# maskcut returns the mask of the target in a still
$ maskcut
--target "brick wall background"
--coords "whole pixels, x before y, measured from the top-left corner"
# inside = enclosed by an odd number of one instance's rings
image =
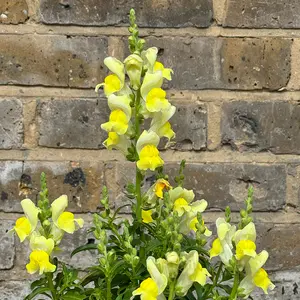
[[[300,183],[300,0],[109,0],[0,0],[0,299],[22,299],[28,290],[28,282],[33,278],[25,272],[25,258],[29,254],[26,246],[19,244],[18,239],[5,235],[21,212],[18,183],[23,173],[31,177],[33,187],[38,187],[40,171],[46,171],[52,200],[63,193],[68,194],[71,210],[85,218],[88,224],[91,219],[90,213],[97,210],[101,185],[105,184],[109,186],[113,207],[122,203],[122,189],[127,178],[131,178],[132,172],[119,153],[106,151],[102,145],[105,135],[99,125],[107,119],[108,111],[104,97],[96,97],[93,88],[107,73],[103,63],[104,56],[113,55],[123,59],[127,53],[127,13],[132,6],[136,9],[142,34],[147,38],[148,46],[159,47],[160,60],[175,70],[174,80],[166,86],[169,98],[178,108],[172,122],[177,132],[176,145],[163,153],[169,172],[174,175],[178,160],[187,159],[187,186],[195,189],[196,195],[209,201],[210,210],[206,215],[207,222],[214,222],[228,203],[235,212],[241,207],[249,183],[255,186],[255,218],[259,233],[259,247],[268,249],[270,253],[268,268],[278,288],[268,296],[257,295],[257,299],[300,299],[300,217],[299,213]],[[79,232],[63,242],[63,249],[68,250],[77,245],[93,241],[91,237]],[[63,252],[64,261],[84,267],[92,264],[95,258],[89,253],[71,259]],[[30,197],[36,200],[36,191]]]

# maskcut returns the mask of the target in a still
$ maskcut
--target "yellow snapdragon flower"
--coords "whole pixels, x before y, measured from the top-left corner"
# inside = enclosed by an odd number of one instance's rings
[[[146,107],[149,112],[157,112],[168,109],[171,105],[167,99],[166,98],[166,93],[163,89],[159,88],[154,88],[147,94],[146,99]]]
[[[144,62],[145,68],[148,71],[153,72],[154,70],[155,63],[157,58],[158,51],[157,47],[151,47],[146,50],[142,51],[141,56]]]
[[[186,254],[186,261],[185,266],[177,281],[175,289],[176,291],[176,295],[180,296],[181,297],[185,296],[190,288],[193,284],[194,282],[198,282],[200,285],[204,286],[206,283],[207,277],[211,276],[207,270],[207,269],[202,267],[202,266],[199,262],[199,255],[197,251],[193,250]]]
[[[165,274],[164,274],[158,269],[157,262],[154,257],[148,257],[146,263],[147,265],[147,269],[151,277],[152,278],[148,278],[141,283],[139,288],[134,291],[133,291],[131,299],[133,299],[135,295],[140,295],[142,300],[152,300],[165,299],[163,293],[167,285],[168,281],[168,280]]]
[[[170,81],[171,79],[172,81],[172,75],[170,75],[174,73],[172,69],[168,68],[165,68],[163,64],[160,62],[156,61],[154,65],[154,71],[161,71],[163,75],[163,79],[164,78]]]
[[[148,131],[144,130],[142,134],[140,136],[137,142],[136,148],[139,156],[139,160],[137,162],[137,167],[141,170],[145,170],[149,169],[153,171],[158,167],[162,166],[164,163],[159,154],[159,152],[157,148],[159,141],[159,137],[156,133],[152,131]]]
[[[163,191],[164,189],[168,189],[168,190],[172,188],[170,184],[167,180],[163,179],[158,179],[154,185],[154,191],[156,196],[160,198],[163,198]]]
[[[125,156],[128,152],[128,148],[130,147],[130,140],[126,137],[123,135],[119,135],[115,132],[110,132],[108,133],[108,137],[103,143],[103,144],[108,150],[115,149],[120,150]]]
[[[101,124],[101,128],[106,131],[109,132],[113,131],[120,135],[121,135],[125,134],[128,128],[129,124],[129,120],[126,114],[120,109],[116,109],[111,112],[108,122]]]
[[[158,149],[153,145],[147,145],[142,148],[142,149],[139,154],[139,159],[137,162],[137,167],[141,170],[147,170],[149,169],[153,171],[157,168],[162,166],[165,162],[160,157]]]
[[[49,256],[53,250],[55,245],[55,241],[51,238],[47,238],[38,234],[39,233],[34,232],[31,237],[30,240],[30,246],[31,250],[38,250],[46,252]]]
[[[209,252],[211,258],[216,257],[214,256],[219,256],[221,260],[225,265],[229,265],[229,261],[230,261],[233,255],[232,251],[233,247],[232,241],[236,230],[235,226],[233,226],[226,222],[224,218],[219,218],[216,220],[217,232],[218,238],[213,241],[212,247]]]
[[[154,221],[152,217],[152,210],[142,210],[142,221],[147,224],[148,223],[150,223]]]
[[[124,61],[125,67],[128,75],[130,79],[130,83],[133,89],[136,90],[140,87],[140,82],[143,66],[143,60],[139,55],[135,54],[130,54]]]
[[[20,239],[22,243],[35,229],[37,225],[38,221],[38,215],[40,211],[30,199],[25,199],[21,201],[21,205],[23,209],[25,216],[20,218],[16,220],[16,223],[13,229],[17,234]]]
[[[95,89],[96,93],[103,85],[104,87],[104,92],[107,97],[116,92],[119,92],[124,87],[125,77],[125,69],[123,63],[118,60],[112,57],[108,57],[104,59],[104,63],[113,74],[109,75],[105,78],[104,83],[98,84]]]
[[[49,256],[47,252],[40,250],[34,250],[30,255],[30,260],[29,264],[26,265],[26,268],[29,274],[33,274],[39,271],[39,275],[41,275],[46,272],[53,272],[56,270],[56,266],[50,263],[49,258]]]
[[[262,288],[265,294],[268,294],[268,290],[272,290],[276,287],[270,280],[266,271],[262,267],[266,262],[268,258],[268,252],[264,250],[262,252],[254,257],[250,258],[250,259],[246,264],[245,268],[246,274],[245,278],[242,280],[239,286],[239,295],[247,299],[248,297],[256,287]]]
[[[76,229],[75,223],[77,223],[80,228],[82,228],[84,223],[83,219],[80,218],[76,219],[74,218],[74,214],[70,212],[66,212],[64,211],[65,209],[68,205],[68,199],[66,195],[62,195],[54,201],[53,201],[51,205],[52,213],[52,219],[56,227],[68,233],[69,233],[73,234]]]

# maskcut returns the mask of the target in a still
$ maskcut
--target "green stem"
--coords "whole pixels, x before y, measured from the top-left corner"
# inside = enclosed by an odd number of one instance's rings
[[[136,166],[136,201],[137,199],[136,208],[136,215],[138,222],[142,222],[142,215],[141,208],[142,204],[141,187],[142,179],[142,175],[139,169]],[[138,89],[135,96],[135,146],[141,134],[140,121],[139,112],[140,108],[140,104],[141,98],[140,89]],[[138,156],[137,159],[138,161]]]
[[[48,282],[48,286],[51,292],[51,293],[53,300],[57,300],[58,299],[55,288],[53,284],[53,274],[51,272],[47,272],[49,273],[46,273],[46,275]]]
[[[229,300],[236,300],[237,298],[237,294],[239,283],[239,270],[238,272],[237,267],[235,267],[234,278],[234,282],[232,290],[230,295]]]
[[[111,300],[112,299],[111,296],[111,279],[110,277],[106,277],[107,289],[107,293],[106,298],[107,300]]]
[[[175,287],[176,281],[172,281],[174,282],[171,282],[169,290],[169,295],[168,300],[173,300],[175,296]]]

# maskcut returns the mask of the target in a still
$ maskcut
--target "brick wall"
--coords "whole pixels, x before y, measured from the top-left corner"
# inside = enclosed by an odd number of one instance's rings
[[[212,223],[228,203],[235,212],[241,207],[248,185],[255,185],[255,217],[259,233],[259,247],[267,248],[270,253],[268,268],[278,288],[269,296],[257,295],[257,299],[300,299],[300,226],[299,204],[300,194],[300,4],[299,0],[278,1],[244,0],[125,0],[0,0],[0,245],[0,299],[22,299],[28,290],[28,282],[33,278],[26,273],[24,257],[28,257],[28,249],[15,238],[5,235],[21,212],[18,183],[23,173],[30,176],[34,187],[38,187],[40,171],[46,171],[52,200],[63,193],[68,194],[71,210],[84,217],[88,225],[91,219],[90,213],[97,210],[101,185],[109,185],[113,207],[120,204],[125,180],[132,178],[131,169],[119,153],[107,151],[101,146],[106,134],[100,129],[100,123],[107,119],[108,113],[104,97],[96,97],[93,88],[108,73],[103,64],[104,57],[112,55],[122,58],[128,53],[126,41],[127,13],[132,6],[136,9],[142,34],[147,38],[148,45],[158,47],[161,61],[175,70],[174,80],[166,85],[170,99],[177,107],[177,113],[171,122],[177,132],[176,145],[163,153],[169,172],[174,174],[177,161],[187,159],[187,186],[195,189],[197,196],[208,200],[210,209],[205,218]],[[66,262],[84,267],[92,264],[95,258],[89,253],[70,259],[66,253],[62,255]],[[86,243],[91,238],[80,232],[64,241],[63,249],[71,249],[76,245]],[[34,190],[31,199],[37,199]]]

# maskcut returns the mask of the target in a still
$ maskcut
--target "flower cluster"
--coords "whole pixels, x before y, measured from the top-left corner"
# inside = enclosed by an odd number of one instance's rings
[[[231,225],[223,218],[219,218],[216,220],[217,232],[218,237],[213,242],[210,252],[210,256],[211,258],[219,256],[224,265],[228,267],[235,263],[239,272],[245,271],[245,276],[239,286],[239,295],[246,298],[251,294],[255,287],[262,288],[265,293],[268,293],[268,289],[272,290],[275,286],[270,280],[266,271],[262,268],[268,258],[268,252],[264,250],[257,254],[255,240],[256,242],[256,231],[254,223],[252,221],[242,229],[236,230],[235,226]]]
[[[161,138],[164,137],[170,141],[175,135],[168,120],[174,115],[176,108],[166,99],[166,92],[162,89],[163,79],[171,80],[172,70],[164,67],[162,63],[157,61],[158,48],[152,47],[140,53],[136,52],[128,56],[123,63],[117,59],[112,57],[107,57],[103,62],[112,73],[105,78],[104,83],[97,85],[96,89],[97,93],[100,87],[104,87],[104,92],[108,100],[108,105],[111,111],[108,122],[101,125],[102,129],[108,132],[108,137],[104,142],[105,147],[109,149],[117,149],[122,151],[126,155],[133,154],[132,160],[136,161],[137,165],[140,170],[154,170],[164,164],[157,148]],[[149,129],[140,132],[140,122],[144,119],[151,119],[150,125]],[[125,80],[127,74],[130,80],[128,83]]]
[[[29,199],[25,199],[20,202],[25,215],[16,220],[15,227],[12,229],[17,235],[22,243],[23,242],[28,239],[31,251],[30,261],[26,266],[28,273],[32,274],[39,272],[40,275],[48,272],[54,272],[57,266],[51,263],[51,255],[52,253],[60,242],[65,232],[72,234],[76,229],[76,225],[81,228],[84,222],[81,218],[77,219],[74,217],[73,213],[64,211],[68,205],[68,200],[66,195],[62,195],[51,203],[49,208],[47,199],[41,200],[39,202],[39,208]]]

